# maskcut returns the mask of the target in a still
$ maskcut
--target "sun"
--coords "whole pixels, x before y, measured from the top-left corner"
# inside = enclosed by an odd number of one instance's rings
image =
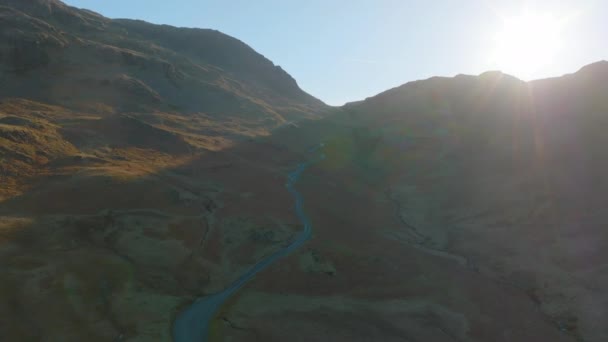
[[[515,17],[503,18],[501,28],[494,37],[495,48],[492,54],[492,64],[504,72],[523,79],[531,79],[537,72],[553,62],[558,56],[562,43],[561,39],[564,21],[548,13],[535,13],[526,11],[521,15]]]

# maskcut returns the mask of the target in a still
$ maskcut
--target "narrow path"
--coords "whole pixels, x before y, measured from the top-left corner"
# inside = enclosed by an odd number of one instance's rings
[[[207,341],[209,333],[209,327],[212,320],[221,307],[224,302],[233,295],[258,273],[266,268],[281,258],[287,255],[302,245],[311,237],[312,229],[312,225],[303,208],[303,199],[300,193],[296,190],[295,185],[302,174],[313,162],[305,162],[298,165],[295,170],[289,173],[286,185],[287,188],[294,198],[295,202],[296,215],[303,226],[303,230],[296,236],[293,242],[286,247],[277,251],[260,261],[242,275],[227,288],[218,293],[198,299],[178,315],[175,320],[172,329],[172,334],[174,342],[196,342]],[[310,150],[310,152],[315,152],[324,145],[322,144],[317,147]],[[321,159],[325,158],[322,154]]]

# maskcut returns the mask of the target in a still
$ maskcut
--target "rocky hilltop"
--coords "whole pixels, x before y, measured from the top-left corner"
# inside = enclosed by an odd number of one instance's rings
[[[290,120],[306,117],[324,107],[323,103],[302,91],[294,79],[283,70],[239,40],[213,30],[178,28],[131,20],[112,20],[92,12],[71,7],[54,0],[1,0],[0,5],[0,76],[0,95],[4,97],[22,97],[77,109],[93,111],[178,112],[187,115],[205,114],[227,118],[234,117],[245,121],[245,126],[269,128]]]

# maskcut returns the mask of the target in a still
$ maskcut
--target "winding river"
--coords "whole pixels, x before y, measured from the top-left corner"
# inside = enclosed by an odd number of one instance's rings
[[[174,342],[196,342],[207,341],[209,334],[209,327],[211,321],[224,302],[234,294],[259,272],[265,269],[279,259],[287,255],[305,243],[311,236],[312,230],[311,221],[306,215],[303,208],[303,199],[300,193],[296,190],[295,185],[302,174],[313,162],[305,162],[298,165],[288,176],[286,186],[288,190],[294,198],[297,217],[303,226],[303,230],[299,232],[292,243],[286,247],[275,252],[256,264],[224,290],[218,293],[197,299],[196,301],[177,316],[173,325],[172,334]],[[310,152],[314,152],[324,145],[322,144],[317,147],[311,149]],[[322,160],[325,155],[321,155]]]

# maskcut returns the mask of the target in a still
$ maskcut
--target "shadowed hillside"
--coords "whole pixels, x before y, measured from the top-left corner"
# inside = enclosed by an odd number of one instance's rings
[[[326,142],[324,170],[338,178],[345,189],[364,194],[365,208],[390,207],[401,226],[369,225],[369,234],[382,236],[433,255],[438,255],[462,264],[463,269],[506,284],[526,295],[562,331],[582,341],[602,341],[608,338],[608,331],[600,321],[608,315],[605,304],[608,298],[601,289],[608,286],[606,255],[608,244],[605,223],[608,218],[604,209],[607,189],[608,155],[603,151],[608,141],[604,132],[608,124],[608,62],[599,62],[583,68],[576,73],[553,79],[525,82],[499,72],[490,72],[477,76],[438,77],[409,83],[354,104],[347,105],[338,113],[322,122],[313,123],[296,137],[274,137],[279,141],[296,141],[310,135]]]

